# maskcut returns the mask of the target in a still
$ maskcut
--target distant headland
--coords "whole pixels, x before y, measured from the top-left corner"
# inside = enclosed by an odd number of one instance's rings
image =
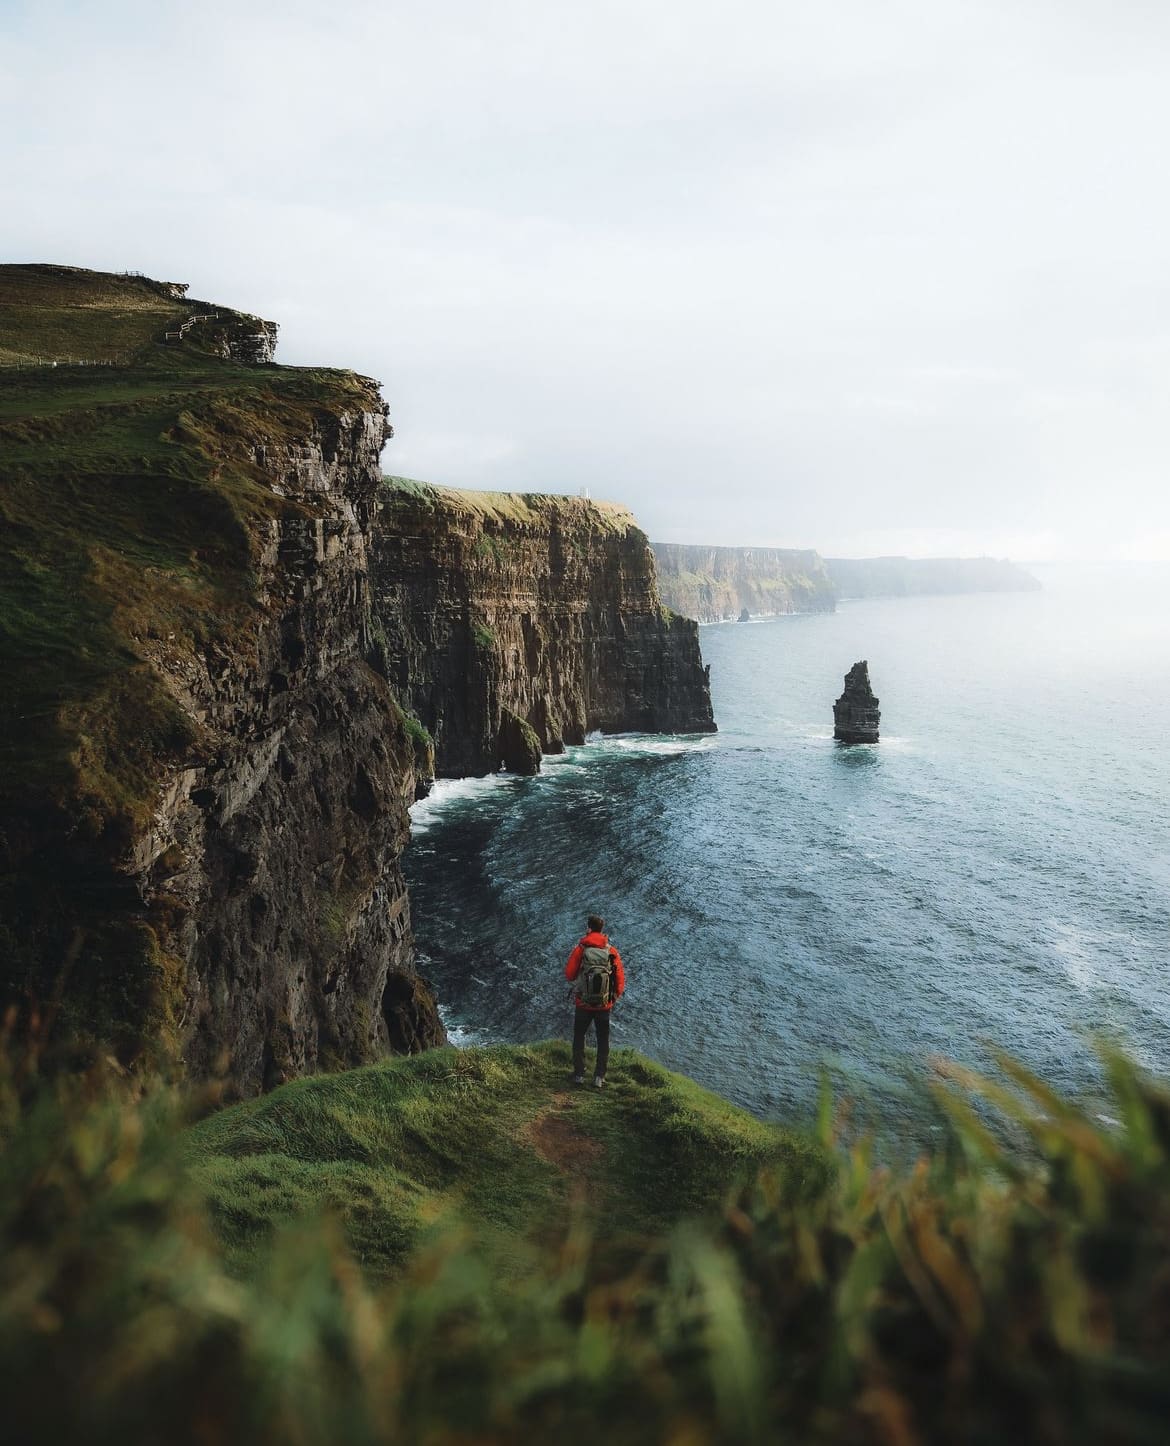
[[[664,603],[676,612],[705,623],[775,615],[833,611],[839,601],[848,598],[1037,590],[1042,584],[1027,571],[1009,560],[992,558],[928,558],[884,557],[861,559],[825,558],[815,550],[762,547],[732,547],[653,543],[659,587]]]

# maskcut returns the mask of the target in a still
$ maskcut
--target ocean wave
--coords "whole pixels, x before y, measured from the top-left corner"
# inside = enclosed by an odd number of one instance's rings
[[[412,833],[417,835],[426,831],[454,807],[488,797],[503,787],[516,786],[518,775],[498,773],[483,776],[436,780],[426,797],[413,803],[409,809]]]
[[[663,735],[639,733],[606,735],[589,735],[586,746],[594,756],[670,756],[711,751],[719,746],[717,734],[685,734]]]
[[[490,1032],[486,1032],[458,1022],[451,1018],[449,1011],[440,1005],[438,1011],[440,1019],[447,1034],[448,1042],[459,1049],[493,1042],[489,1036]]]

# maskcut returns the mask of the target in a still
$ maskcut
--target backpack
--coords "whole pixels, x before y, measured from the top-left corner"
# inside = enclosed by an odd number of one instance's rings
[[[614,974],[614,968],[609,946],[584,945],[580,968],[575,984],[577,998],[588,1008],[603,1008],[611,1002]]]

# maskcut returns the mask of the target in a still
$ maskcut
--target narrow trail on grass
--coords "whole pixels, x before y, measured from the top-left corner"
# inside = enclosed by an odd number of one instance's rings
[[[562,1091],[554,1095],[551,1103],[533,1118],[524,1131],[525,1137],[539,1155],[566,1175],[576,1189],[588,1194],[591,1172],[605,1154],[604,1148],[599,1141],[581,1131],[570,1117],[578,1107],[572,1094]]]

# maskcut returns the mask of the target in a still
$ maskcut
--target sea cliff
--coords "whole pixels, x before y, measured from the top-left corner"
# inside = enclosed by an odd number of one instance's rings
[[[752,616],[773,616],[786,613],[833,611],[836,596],[823,559],[814,550],[759,547],[711,547],[656,542],[653,546],[663,600],[673,611],[705,623],[736,619],[745,611]]]
[[[409,832],[407,807],[432,773],[536,767],[540,750],[581,738],[587,728],[712,728],[695,626],[660,609],[649,550],[629,515],[560,499],[522,499],[501,525],[451,495],[386,487],[379,460],[390,429],[377,383],[350,373],[271,366],[273,324],[187,297],[185,286],[56,267],[0,267],[0,278],[8,366],[0,368],[0,438],[7,462],[0,492],[0,651],[8,685],[0,702],[0,995],[71,1039],[87,1035],[130,1061],[148,1051],[249,1095],[303,1073],[443,1041],[434,996],[415,972],[409,902],[398,862]]]
[[[589,731],[713,732],[707,672],[701,661],[696,624],[665,609],[660,602],[653,559],[645,536],[626,508],[577,498],[461,491],[387,478],[371,558],[374,610],[388,678],[397,695],[434,738],[437,772],[448,775],[482,774],[504,766],[526,772],[539,765],[539,755],[583,742]]]
[[[852,559],[825,559],[817,551],[760,547],[710,547],[656,542],[653,547],[663,601],[674,611],[706,623],[792,613],[833,611],[839,598],[1036,590],[1041,584],[1023,568],[1007,560],[990,558],[926,558],[884,557]]]

